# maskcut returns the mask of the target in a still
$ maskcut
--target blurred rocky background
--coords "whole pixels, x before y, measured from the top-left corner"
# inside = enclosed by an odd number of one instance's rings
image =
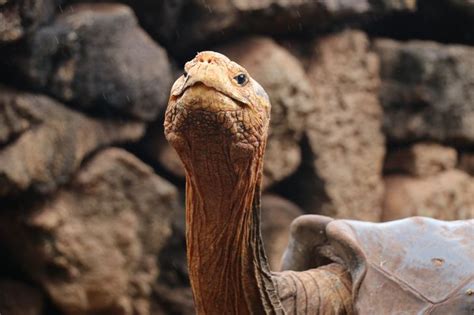
[[[164,139],[162,121],[171,84],[181,73],[183,64],[201,50],[219,50],[244,66],[267,90],[272,102],[272,121],[264,169],[263,234],[272,268],[278,270],[279,260],[287,242],[290,221],[304,213],[377,221],[420,215],[449,220],[474,218],[474,0],[124,0],[121,4],[110,1],[52,0],[0,0],[0,315],[133,315],[194,314],[187,277],[184,236],[184,172],[176,155]]]

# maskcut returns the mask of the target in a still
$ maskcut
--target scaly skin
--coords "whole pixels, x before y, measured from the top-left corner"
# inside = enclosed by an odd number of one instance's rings
[[[263,158],[270,118],[270,104],[269,99],[262,87],[250,77],[246,70],[223,55],[213,52],[202,52],[185,65],[185,73],[173,85],[164,123],[166,137],[178,153],[186,170],[186,230],[188,266],[197,314],[283,314],[287,313],[308,314],[347,314],[352,312],[350,290],[350,277],[342,266],[333,264],[304,272],[287,272],[270,274],[260,235],[260,192]]]

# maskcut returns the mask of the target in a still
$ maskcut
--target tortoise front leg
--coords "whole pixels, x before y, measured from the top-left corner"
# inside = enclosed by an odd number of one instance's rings
[[[347,315],[354,314],[352,300],[351,289],[352,281],[349,273],[341,264],[333,263],[315,269],[311,269],[303,272],[289,271],[285,271],[273,274],[273,278],[281,303],[287,314],[324,315]]]

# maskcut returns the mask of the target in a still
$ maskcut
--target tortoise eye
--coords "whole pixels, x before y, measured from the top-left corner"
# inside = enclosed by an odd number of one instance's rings
[[[242,73],[234,77],[234,79],[238,84],[242,86],[246,84],[248,80],[246,75]]]

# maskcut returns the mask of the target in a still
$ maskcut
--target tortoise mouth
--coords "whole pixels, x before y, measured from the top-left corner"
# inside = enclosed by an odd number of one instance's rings
[[[213,112],[242,110],[248,106],[234,97],[223,92],[202,82],[197,82],[186,87],[178,94],[170,96],[170,101],[174,102],[181,107],[190,110],[199,110]]]

